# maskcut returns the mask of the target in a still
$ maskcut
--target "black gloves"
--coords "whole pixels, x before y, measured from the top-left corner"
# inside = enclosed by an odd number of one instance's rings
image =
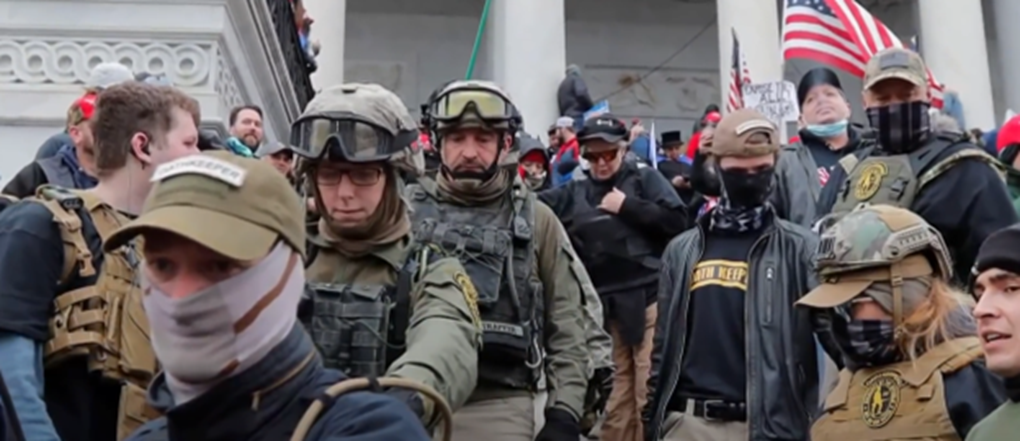
[[[408,389],[394,387],[392,388],[387,388],[383,393],[395,398],[399,401],[406,404],[419,419],[424,418],[425,409],[424,408],[424,404],[418,392]]]
[[[581,436],[579,424],[577,420],[568,412],[560,409],[550,408],[545,410],[545,424],[534,441],[578,441]]]
[[[596,412],[600,412],[604,411],[610,395],[613,389],[613,368],[609,367],[603,367],[595,370],[594,374],[589,383],[589,388],[595,388],[597,400],[594,403],[593,408]]]

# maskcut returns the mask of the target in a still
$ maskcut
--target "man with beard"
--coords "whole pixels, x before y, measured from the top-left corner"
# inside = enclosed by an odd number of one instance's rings
[[[811,415],[818,402],[817,356],[808,313],[794,310],[793,303],[816,285],[812,271],[817,241],[812,231],[777,217],[768,200],[774,180],[775,164],[781,141],[774,125],[758,111],[743,109],[726,115],[716,128],[710,150],[720,182],[721,202],[698,221],[697,226],[673,240],[663,254],[659,284],[658,315],[649,386],[651,400],[646,408],[646,440],[696,441],[739,440],[777,441],[807,440]]]
[[[954,261],[954,274],[959,278],[969,273],[981,243],[993,232],[1019,222],[1012,205],[1002,175],[1001,163],[973,144],[957,136],[948,137],[932,130],[926,67],[919,54],[906,49],[892,48],[876,53],[865,66],[863,101],[870,124],[875,130],[877,144],[857,162],[855,156],[845,156],[853,163],[842,166],[850,171],[846,179],[839,183],[830,217],[820,224],[821,230],[862,203],[891,205],[908,209],[918,214],[941,233],[949,248]]]
[[[95,110],[97,93],[89,92],[75,101],[68,110],[67,119],[67,132],[73,144],[61,147],[55,155],[34,161],[22,168],[4,188],[2,193],[20,198],[34,196],[37,188],[45,184],[49,184],[68,189],[88,189],[94,187],[97,183],[92,169],[94,161],[94,139],[90,122]]]
[[[652,346],[652,335],[656,321],[656,291],[662,251],[672,238],[688,228],[685,207],[664,177],[651,167],[640,167],[638,162],[623,159],[627,148],[628,128],[611,114],[602,114],[586,121],[578,136],[582,156],[591,164],[587,179],[570,181],[565,185],[540,194],[541,200],[549,205],[561,220],[604,305],[613,340],[613,356],[617,372],[607,406],[601,437],[621,441],[639,441],[644,437],[640,414],[647,396],[646,389]]]
[[[263,141],[263,111],[258,105],[247,104],[233,108],[229,116],[229,131],[231,136],[226,143],[228,148],[235,154],[246,157],[254,157],[254,153],[259,147]]]
[[[416,240],[432,244],[459,257],[476,288],[482,317],[483,345],[480,355],[478,386],[466,405],[454,417],[454,440],[527,441],[576,441],[580,435],[579,420],[583,412],[589,358],[581,290],[583,267],[573,259],[573,252],[562,226],[548,207],[537,199],[511,167],[504,164],[522,120],[505,92],[491,82],[456,81],[443,88],[429,105],[432,139],[444,163],[435,180],[425,179],[409,187]],[[541,377],[547,376],[550,391],[548,406],[544,408],[545,423],[536,437],[534,399]]]
[[[838,184],[846,175],[846,170],[839,166],[843,157],[868,144],[862,129],[851,125],[849,121],[851,111],[836,73],[827,68],[820,67],[808,71],[802,78],[798,86],[797,93],[801,111],[799,141],[783,147],[777,165],[777,182],[773,201],[781,217],[809,228],[817,219],[816,204],[832,176]],[[832,185],[833,191],[837,191],[838,185]]]

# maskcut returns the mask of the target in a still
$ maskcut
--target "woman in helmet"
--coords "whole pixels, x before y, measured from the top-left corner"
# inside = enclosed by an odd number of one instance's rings
[[[928,440],[963,440],[972,426],[1006,400],[1001,381],[985,368],[973,318],[960,293],[950,287],[952,263],[940,233],[915,214],[904,209],[882,205],[859,207],[822,233],[818,256],[820,285],[797,303],[813,309],[821,341],[834,341],[845,366],[836,386],[823,405],[823,414],[812,426],[811,439],[828,441],[921,439]]]
[[[300,172],[307,180],[320,215],[315,236],[309,239],[306,279],[312,284],[314,299],[302,308],[302,317],[328,368],[338,368],[353,376],[396,376],[421,382],[440,392],[454,410],[464,403],[475,387],[480,339],[475,290],[460,263],[455,258],[443,258],[413,242],[407,207],[401,195],[403,184],[399,171],[421,174],[424,165],[421,153],[410,146],[419,138],[416,126],[403,103],[394,93],[378,85],[354,83],[332,87],[318,93],[292,127],[290,143],[303,160]],[[409,392],[404,398],[424,423],[436,422],[435,408]]]

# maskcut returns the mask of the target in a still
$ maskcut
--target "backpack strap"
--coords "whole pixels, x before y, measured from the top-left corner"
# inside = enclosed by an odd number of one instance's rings
[[[37,189],[36,196],[30,199],[41,204],[50,211],[59,228],[62,240],[65,244],[64,261],[60,282],[65,283],[73,277],[76,269],[80,277],[90,277],[98,273],[92,262],[93,255],[83,234],[83,223],[80,210],[85,206],[82,198],[74,193],[59,187],[44,184]]]
[[[394,300],[395,304],[392,310],[390,323],[391,327],[389,346],[406,349],[406,334],[412,312],[412,299],[414,286],[427,269],[430,249],[426,246],[411,252],[397,275],[394,293]],[[395,360],[387,360],[388,366]],[[391,355],[396,356],[395,351],[391,351]]]
[[[918,188],[923,188],[957,163],[963,160],[972,159],[988,164],[1004,181],[1006,171],[1001,162],[985,152],[976,148],[966,148],[952,154],[936,163],[921,174],[918,181]]]

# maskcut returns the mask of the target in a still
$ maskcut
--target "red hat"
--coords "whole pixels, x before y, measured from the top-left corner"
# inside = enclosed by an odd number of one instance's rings
[[[712,123],[716,124],[720,122],[722,117],[720,113],[715,111],[707,113],[703,119],[704,122]]]
[[[1000,152],[1007,146],[1015,144],[1020,144],[1020,115],[1017,115],[1008,120],[999,129],[996,142],[996,151]]]
[[[76,125],[84,121],[91,119],[94,113],[97,98],[97,94],[95,92],[91,92],[84,95],[73,102],[68,112],[68,125]]]

